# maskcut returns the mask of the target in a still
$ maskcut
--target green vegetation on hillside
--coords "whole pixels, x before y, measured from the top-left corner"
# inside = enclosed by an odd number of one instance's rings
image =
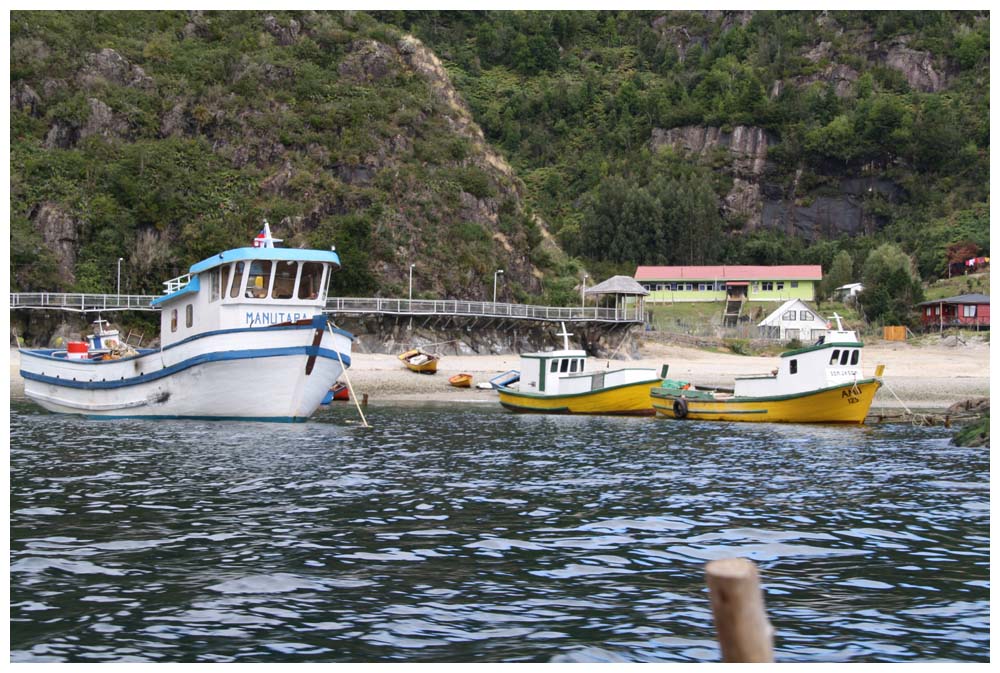
[[[888,243],[913,260],[907,282],[890,282],[865,313],[901,312],[915,296],[913,281],[940,278],[962,256],[989,255],[989,16],[987,12],[646,11],[17,12],[11,14],[11,284],[14,289],[108,290],[120,256],[127,260],[122,281],[131,292],[157,291],[160,281],[221,248],[246,244],[266,216],[291,245],[337,246],[346,264],[333,289],[340,294],[404,294],[409,264],[416,262],[417,295],[488,297],[495,269],[504,268],[503,299],[574,303],[583,267],[595,278],[634,271],[636,264],[820,264],[839,279],[860,280],[872,254]],[[665,139],[670,133],[732,135],[738,127],[767,140],[766,157],[736,156],[721,146],[689,154]],[[773,212],[814,209],[817,218],[831,205],[846,204],[859,214],[861,229],[795,228]],[[437,55],[473,118],[462,119],[449,86],[405,35],[413,34]],[[567,255],[545,249],[536,214]],[[757,220],[764,201],[772,205],[768,227]],[[491,147],[515,169],[501,169]],[[483,128],[486,148],[471,122]]]

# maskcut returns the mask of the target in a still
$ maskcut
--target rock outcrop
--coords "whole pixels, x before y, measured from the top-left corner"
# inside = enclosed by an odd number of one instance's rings
[[[64,210],[59,205],[52,203],[43,203],[33,218],[34,225],[39,232],[45,245],[51,250],[56,261],[60,283],[64,286],[72,285],[75,279],[75,266],[78,237],[78,229],[76,221]]]

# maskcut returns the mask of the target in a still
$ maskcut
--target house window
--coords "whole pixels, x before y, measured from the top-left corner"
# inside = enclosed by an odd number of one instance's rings
[[[761,286],[762,291],[773,291],[773,282],[771,281],[762,281]]]
[[[792,310],[790,311],[786,311],[782,316],[782,320],[787,321],[792,321],[796,320],[796,315],[797,315],[796,311]]]
[[[808,311],[800,311],[799,319],[805,322],[810,321],[814,319],[814,317],[812,313]]]
[[[789,364],[789,368],[790,374],[794,374],[793,375],[797,373],[797,361],[796,359],[792,359]]]
[[[797,288],[799,284],[799,282],[797,281],[790,281],[790,284],[791,288]]]
[[[925,314],[928,318],[929,317],[932,315],[932,308],[928,306],[928,307],[925,308]]]
[[[752,284],[752,290],[756,292],[760,290],[760,282],[755,280]]]
[[[784,282],[782,281],[778,281],[776,285],[776,289],[779,290],[779,291],[784,289]]]
[[[171,314],[171,332],[176,332],[178,324],[178,313],[177,309],[172,309]]]
[[[976,317],[976,305],[963,305],[963,317]]]
[[[193,325],[193,305],[189,303],[186,307],[186,327],[190,329]]]

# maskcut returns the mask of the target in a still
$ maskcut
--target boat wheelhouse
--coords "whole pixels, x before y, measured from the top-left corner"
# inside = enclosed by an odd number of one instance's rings
[[[323,312],[330,275],[341,267],[336,251],[276,248],[267,222],[254,247],[227,250],[193,265],[187,274],[165,282],[165,295],[151,302],[161,310],[161,337],[158,349],[140,349],[130,356],[96,359],[87,351],[83,357],[68,357],[65,350],[21,350],[25,395],[50,411],[104,417],[247,419],[278,421],[304,421],[310,417],[344,369],[349,367],[353,335],[330,326]]]

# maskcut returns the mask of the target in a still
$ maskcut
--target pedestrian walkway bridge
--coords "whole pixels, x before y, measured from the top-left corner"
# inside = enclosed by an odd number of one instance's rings
[[[619,324],[640,323],[644,320],[640,310],[634,306],[610,308],[593,306],[579,307],[555,307],[506,303],[451,300],[335,297],[328,299],[324,312],[339,315],[385,315],[419,317],[472,317],[541,321],[590,322]],[[160,311],[150,303],[157,295],[92,294],[43,292],[39,293],[10,293],[10,309],[58,310],[82,313],[98,313],[120,311]]]

